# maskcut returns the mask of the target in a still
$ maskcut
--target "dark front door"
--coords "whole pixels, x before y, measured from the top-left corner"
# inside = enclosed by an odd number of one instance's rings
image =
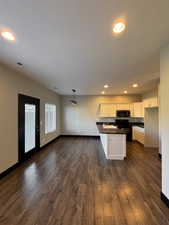
[[[40,146],[40,100],[32,97],[19,94],[18,97],[18,128],[19,148],[19,162],[23,161],[30,157],[33,153],[39,150]]]

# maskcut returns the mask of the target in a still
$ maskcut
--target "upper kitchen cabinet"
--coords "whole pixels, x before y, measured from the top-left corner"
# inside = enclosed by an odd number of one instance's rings
[[[119,110],[129,110],[131,112],[131,116],[133,116],[133,104],[117,103],[104,103],[100,104],[99,118],[100,117],[116,117],[116,111]]]
[[[100,110],[99,117],[116,117],[116,111],[117,109],[116,104],[104,103],[100,105]]]
[[[133,103],[133,115],[131,116],[136,117],[144,117],[144,110],[143,103],[141,102],[135,102],[137,103]]]
[[[131,118],[133,116],[134,112],[133,104],[131,103],[132,104],[122,103],[121,104],[117,104],[117,110],[129,110],[130,112]]]
[[[143,97],[143,102],[144,108],[158,107],[158,90],[157,88],[149,92],[144,94]]]
[[[156,96],[151,98],[145,99],[143,100],[144,108],[158,107],[158,97]]]
[[[141,102],[137,102],[135,103],[128,103],[130,104],[124,103],[104,103],[100,104],[99,111],[99,117],[116,117],[116,112],[119,110],[129,110],[130,112],[130,116],[133,117],[144,117],[144,110],[143,103]]]
[[[122,103],[121,104],[117,104],[117,110],[130,110],[130,104]]]

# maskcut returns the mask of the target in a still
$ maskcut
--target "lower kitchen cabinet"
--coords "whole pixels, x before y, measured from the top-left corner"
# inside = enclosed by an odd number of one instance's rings
[[[110,160],[124,160],[124,159],[126,156],[126,134],[106,134],[101,133],[100,135],[101,141],[106,158]]]
[[[132,135],[133,135],[132,139],[137,141],[144,145],[144,128],[136,126],[133,126],[132,131]]]

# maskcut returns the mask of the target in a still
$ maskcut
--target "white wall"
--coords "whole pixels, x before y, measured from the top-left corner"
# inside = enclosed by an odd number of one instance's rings
[[[161,135],[161,126],[160,128],[161,124],[160,122],[161,108],[161,103],[160,105],[161,97],[161,93],[160,89],[161,85],[159,83],[158,90],[158,102],[159,106],[158,110],[159,114],[158,117],[159,115],[159,153],[162,154],[162,150]]]
[[[60,97],[55,93],[43,87],[34,81],[29,79],[23,75],[13,71],[0,64],[0,173],[4,171],[13,165],[18,161],[18,93],[28,95],[34,97],[40,98],[40,119],[42,123],[40,133],[40,142],[41,146],[42,146],[59,135],[60,133]],[[47,135],[45,135],[44,119],[45,121],[44,104],[45,102],[57,104],[57,131]]]
[[[162,155],[162,191],[166,196],[169,200],[169,44],[167,47],[161,50],[160,61],[160,127]]]
[[[104,103],[130,103],[138,101],[142,100],[141,99],[141,97],[137,95],[132,95],[130,96],[77,96],[78,105],[76,106],[72,106],[70,102],[71,96],[62,96],[61,99],[61,103],[62,107],[61,111],[62,117],[62,134],[64,134],[69,135],[67,134],[76,135],[98,135],[98,133],[96,125],[97,115],[99,108],[99,104]]]

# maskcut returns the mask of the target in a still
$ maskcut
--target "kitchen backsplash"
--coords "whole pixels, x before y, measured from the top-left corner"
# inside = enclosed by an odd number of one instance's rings
[[[97,119],[97,122],[115,122],[116,119],[126,119],[130,121],[128,122],[133,122],[144,123],[144,118],[134,118],[136,117],[125,118],[119,117],[121,118],[117,117],[101,117]]]

